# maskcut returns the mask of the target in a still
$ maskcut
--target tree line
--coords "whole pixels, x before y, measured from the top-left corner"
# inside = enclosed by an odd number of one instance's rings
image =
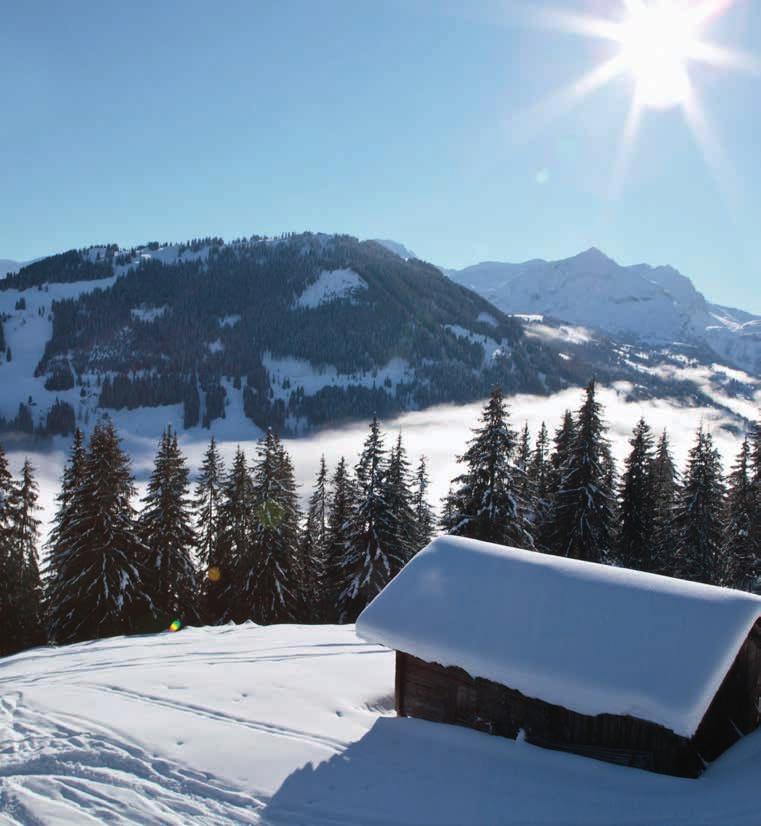
[[[494,389],[460,461],[463,472],[453,480],[438,516],[427,498],[430,484],[424,456],[413,469],[401,435],[388,447],[377,418],[372,421],[355,467],[342,457],[331,471],[322,458],[305,511],[300,510],[292,461],[280,438],[269,430],[250,458],[239,447],[227,469],[212,437],[195,480],[171,428],[163,433],[139,510],[130,462],[109,419],[96,424],[88,443],[77,429],[63,475],[42,572],[38,559],[38,490],[29,461],[16,481],[0,448],[0,655],[47,642],[60,644],[119,634],[157,631],[175,624],[353,622],[364,607],[438,531],[532,550],[756,591],[761,580],[761,423],[745,441],[727,477],[709,432],[700,428],[681,475],[675,466],[666,432],[657,437],[643,418],[635,427],[620,477],[612,457],[601,407],[593,381],[578,412],[566,412],[552,437],[544,423],[533,440],[527,426],[515,431],[502,390]]]
[[[227,469],[212,437],[195,481],[171,427],[162,435],[139,511],[135,506],[136,488],[130,462],[109,419],[95,425],[88,444],[77,429],[63,474],[42,573],[38,559],[38,490],[30,463],[25,463],[20,482],[12,479],[4,452],[0,452],[0,655],[47,642],[61,644],[114,635],[158,631],[176,621],[186,624],[313,622],[353,622],[361,610],[433,535],[436,515],[427,498],[429,481],[424,457],[413,471],[401,436],[387,449],[377,418],[372,421],[359,460],[353,469],[343,457],[331,474],[323,457],[305,514],[300,511],[293,464],[280,438],[270,430],[257,446],[253,460],[239,448]]]
[[[511,427],[508,407],[499,389],[493,392],[465,454],[461,458],[466,471],[454,481],[444,504],[441,525],[445,532],[578,559],[619,566],[723,586],[757,591],[761,583],[761,422],[742,442],[740,452],[728,475],[724,474],[721,457],[709,432],[700,426],[681,475],[673,460],[667,432],[656,436],[643,417],[634,429],[620,478],[612,456],[594,380],[588,386],[579,412],[566,411],[552,438],[543,422],[533,444],[527,426],[520,434]]]

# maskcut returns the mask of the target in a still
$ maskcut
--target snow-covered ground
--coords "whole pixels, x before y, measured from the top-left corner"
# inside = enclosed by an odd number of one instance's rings
[[[357,295],[367,290],[368,286],[366,281],[351,269],[339,269],[330,271],[325,270],[320,273],[316,280],[312,283],[302,292],[294,303],[295,307],[306,309],[313,309],[323,304],[338,300],[355,300]]]
[[[741,826],[758,823],[758,779],[761,768],[761,733],[747,737],[718,760],[699,780],[675,779],[554,752],[461,728],[395,717],[392,709],[393,653],[358,640],[352,626],[246,626],[193,629],[147,637],[117,638],[56,649],[37,649],[0,661],[0,824],[76,824],[306,824],[317,826],[445,824],[532,824],[701,826]]]

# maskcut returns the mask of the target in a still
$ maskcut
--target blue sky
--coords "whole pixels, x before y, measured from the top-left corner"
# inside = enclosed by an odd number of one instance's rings
[[[397,239],[436,264],[457,267],[478,261],[566,257],[594,244],[622,263],[671,263],[690,276],[712,299],[761,312],[761,78],[700,67],[692,75],[735,177],[718,184],[678,110],[647,111],[623,188],[616,195],[610,181],[634,83],[628,75],[616,80],[572,110],[529,129],[528,108],[611,55],[611,43],[526,25],[522,14],[532,3],[431,0],[322,0],[318,3],[291,0],[207,3],[136,0],[132,3],[40,2],[5,4],[0,32],[0,258],[26,259],[74,247],[111,241],[125,245],[214,234],[226,237],[309,229]],[[761,54],[761,2],[735,0],[734,7],[710,27],[711,39]],[[562,0],[554,6],[615,17],[620,12],[620,0]]]

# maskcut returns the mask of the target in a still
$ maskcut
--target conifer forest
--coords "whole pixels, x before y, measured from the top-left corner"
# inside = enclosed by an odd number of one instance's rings
[[[389,441],[376,417],[370,424],[355,466],[342,457],[333,468],[321,460],[305,508],[301,509],[292,461],[279,436],[269,429],[251,456],[239,449],[227,468],[213,437],[194,476],[171,427],[162,434],[144,495],[138,499],[131,463],[109,418],[97,423],[88,440],[76,430],[59,487],[56,512],[48,538],[42,546],[35,470],[27,460],[15,479],[0,447],[0,654],[7,655],[33,646],[232,622],[332,624],[354,622],[361,611],[436,533],[443,532],[536,551],[758,592],[761,581],[761,423],[750,432],[731,467],[725,468],[708,430],[698,429],[684,468],[675,466],[667,432],[657,433],[641,418],[631,435],[629,452],[621,468],[612,459],[604,413],[592,380],[577,409],[531,433],[499,389],[494,389],[459,458],[460,470],[442,503],[429,502],[429,476],[425,457],[409,457],[401,434]]]

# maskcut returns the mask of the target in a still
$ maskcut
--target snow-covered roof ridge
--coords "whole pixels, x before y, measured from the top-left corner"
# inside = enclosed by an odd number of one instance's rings
[[[761,598],[747,593],[629,570],[520,550],[457,537],[439,537],[417,555],[359,616],[356,632],[363,638],[445,666],[459,666],[472,675],[502,683],[527,695],[588,715],[605,713],[632,716],[656,722],[687,738],[694,734],[755,621],[761,616]]]

